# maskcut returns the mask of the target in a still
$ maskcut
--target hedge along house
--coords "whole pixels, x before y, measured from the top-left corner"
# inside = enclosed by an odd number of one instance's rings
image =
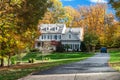
[[[81,42],[83,39],[83,28],[77,27],[79,28],[67,28],[65,24],[41,24],[40,26],[39,24],[39,29],[42,34],[40,35],[38,39],[36,39],[35,49],[36,48],[42,49],[44,46],[44,45],[48,43],[49,44],[51,44],[46,48],[56,50],[56,46],[63,45],[64,47],[68,46],[68,49],[66,50],[71,51],[82,51],[80,50]]]

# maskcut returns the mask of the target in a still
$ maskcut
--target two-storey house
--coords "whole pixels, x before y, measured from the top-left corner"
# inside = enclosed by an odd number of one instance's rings
[[[37,40],[36,41],[35,47],[38,48],[42,48],[44,45],[44,43],[49,42],[51,43],[50,49],[52,48],[56,49],[54,48],[57,46],[53,45],[53,42],[58,43],[60,43],[64,46],[68,45],[69,47],[69,49],[67,50],[71,51],[75,50],[80,51],[81,42],[83,39],[83,28],[77,27],[79,28],[67,28],[65,24],[42,24],[40,25],[39,26],[39,27],[41,34]]]

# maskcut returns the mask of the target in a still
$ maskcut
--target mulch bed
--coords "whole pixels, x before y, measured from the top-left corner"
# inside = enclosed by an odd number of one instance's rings
[[[15,65],[11,65],[9,68],[8,66],[0,67],[0,71],[6,71],[12,69],[21,69],[33,67],[41,65],[43,66],[48,63],[29,63],[27,64],[23,64]]]

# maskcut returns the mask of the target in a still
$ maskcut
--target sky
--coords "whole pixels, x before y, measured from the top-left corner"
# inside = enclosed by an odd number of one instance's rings
[[[81,6],[89,6],[93,4],[100,3],[108,3],[108,0],[60,0],[63,4],[63,6],[71,6],[75,8],[79,7],[78,6],[78,5]],[[113,12],[111,13],[115,14],[115,12],[109,5],[108,9],[108,13],[109,13]]]
[[[107,3],[107,0],[60,0],[63,4],[63,6],[68,6],[77,7],[78,5],[83,6],[88,5],[88,6],[92,4],[101,3]]]

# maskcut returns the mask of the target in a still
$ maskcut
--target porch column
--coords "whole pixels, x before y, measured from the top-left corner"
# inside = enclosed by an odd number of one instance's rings
[[[79,43],[79,51],[81,51],[80,47],[81,49],[81,43]]]
[[[73,51],[75,48],[75,44],[73,44]]]

